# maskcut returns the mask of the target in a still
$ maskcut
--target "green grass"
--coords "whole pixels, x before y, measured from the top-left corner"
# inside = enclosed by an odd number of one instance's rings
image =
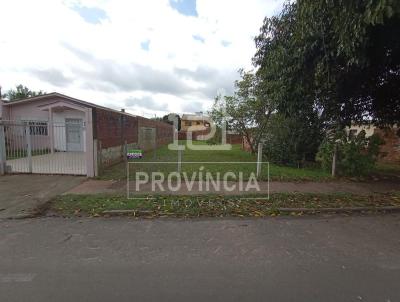
[[[199,171],[200,167],[204,167],[204,172],[210,172],[214,175],[219,172],[223,174],[230,171],[238,175],[239,171],[243,173],[244,179],[248,178],[251,173],[256,173],[256,156],[241,149],[241,145],[233,145],[232,150],[222,151],[207,151],[186,149],[182,154],[182,171],[192,175],[191,173]],[[176,171],[178,155],[177,151],[169,150],[167,146],[163,146],[157,150],[156,153],[150,152],[145,153],[143,159],[131,160],[132,164],[129,165],[130,175],[134,175],[134,171],[142,171],[153,172],[158,171],[166,173]],[[269,174],[271,180],[298,181],[309,180],[316,181],[331,180],[331,175],[322,169],[312,168],[307,168],[301,169],[292,167],[280,166],[269,163]],[[125,163],[120,163],[104,170],[99,179],[108,180],[117,180],[126,179],[126,167]],[[262,168],[261,179],[268,180],[268,163],[263,163]],[[206,144],[203,142],[195,142],[196,146]],[[186,162],[201,162],[201,164],[188,163]],[[149,162],[165,162],[159,163],[145,164]]]
[[[97,216],[102,215],[104,211],[115,210],[135,210],[134,216],[161,217],[214,217],[229,216],[248,217],[275,215],[280,213],[278,208],[305,208],[317,211],[322,208],[365,207],[400,206],[400,194],[383,194],[367,196],[361,196],[349,194],[306,194],[294,193],[286,194],[271,194],[269,201],[262,195],[253,195],[254,199],[242,199],[238,196],[221,196],[213,195],[191,196],[141,196],[148,199],[127,199],[122,196],[90,195],[66,195],[60,196],[52,203],[52,210],[66,216],[79,215]]]

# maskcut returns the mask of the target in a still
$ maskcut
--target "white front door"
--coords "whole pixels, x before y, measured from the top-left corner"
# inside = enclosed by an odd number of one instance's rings
[[[83,137],[83,120],[81,119],[66,119],[66,125],[65,123],[66,129],[66,141],[67,151],[83,151],[83,141],[82,143]]]

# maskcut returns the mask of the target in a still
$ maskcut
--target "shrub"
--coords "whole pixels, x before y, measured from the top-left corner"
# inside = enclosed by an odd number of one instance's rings
[[[267,160],[276,164],[303,167],[307,162],[315,160],[315,156],[322,139],[322,135],[321,126],[317,118],[311,119],[289,118],[281,114],[275,114],[271,117],[269,125],[266,130],[263,137],[264,141],[264,155]]]
[[[344,131],[332,136],[327,136],[322,143],[317,154],[316,158],[321,164],[324,169],[331,170],[335,144],[337,144],[337,170],[339,175],[354,176],[361,176],[366,174],[371,171],[374,167],[379,154],[379,147],[383,142],[379,136],[375,134],[369,137],[365,137],[365,131],[363,130],[356,136],[350,136]]]

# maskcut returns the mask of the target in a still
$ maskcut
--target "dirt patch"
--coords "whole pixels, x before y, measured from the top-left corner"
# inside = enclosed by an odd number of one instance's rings
[[[65,192],[82,183],[87,178],[74,176],[48,175],[42,175],[23,174],[19,175],[9,175],[0,177],[0,210],[0,219],[9,218],[22,218],[35,216],[39,213],[46,207],[46,203],[56,196]]]

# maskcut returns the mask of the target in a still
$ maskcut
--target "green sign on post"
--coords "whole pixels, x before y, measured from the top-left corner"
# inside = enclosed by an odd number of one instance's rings
[[[131,149],[133,150],[128,150],[127,154],[127,158],[129,159],[133,159],[142,158],[143,156],[142,150],[138,149]]]

